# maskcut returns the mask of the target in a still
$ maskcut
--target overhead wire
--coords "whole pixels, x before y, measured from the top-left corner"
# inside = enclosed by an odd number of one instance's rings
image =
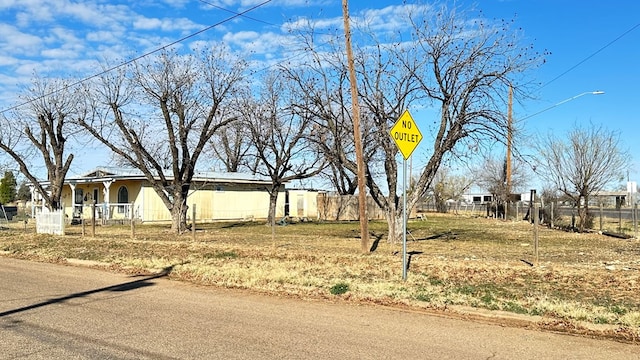
[[[239,13],[233,12],[233,15],[223,20],[171,42],[133,58],[113,66],[102,71],[79,80],[70,84],[65,88],[74,87],[92,79],[96,78],[117,69],[134,63],[146,57],[156,53],[194,37],[230,21],[236,18],[240,17],[261,7],[272,1],[273,0],[266,0]],[[64,88],[60,88],[39,96],[35,98],[4,109],[0,111],[1,114],[14,110],[33,102],[50,96],[62,90]]]
[[[197,0],[201,2],[216,9],[221,10],[250,20],[272,26],[277,27],[278,25],[259,19],[249,16],[248,16],[244,13],[239,13],[234,11],[214,4],[208,1],[204,0]]]
[[[247,19],[277,28],[281,28],[281,25],[273,23],[252,17],[245,14],[239,14],[236,12],[211,3],[211,2],[204,0],[197,0],[205,4],[220,10],[235,14]],[[270,65],[265,65],[264,67],[254,70],[253,73],[258,73],[269,69],[304,55],[304,52],[298,52],[293,55],[284,58]],[[316,34],[323,35],[334,35],[326,32],[316,32]],[[324,41],[319,44],[320,46],[327,45],[331,42],[329,41]]]
[[[588,56],[554,78],[538,88],[541,89],[552,83],[584,63],[616,42],[639,27],[640,27],[640,22],[623,33],[619,36]]]

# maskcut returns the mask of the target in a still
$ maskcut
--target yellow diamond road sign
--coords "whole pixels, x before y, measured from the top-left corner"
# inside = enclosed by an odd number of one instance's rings
[[[405,160],[409,158],[422,139],[422,135],[408,110],[405,111],[391,128],[390,133],[398,148],[403,155]]]

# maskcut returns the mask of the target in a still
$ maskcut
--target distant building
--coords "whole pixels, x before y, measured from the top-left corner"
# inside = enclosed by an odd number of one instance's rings
[[[472,204],[472,203],[477,205],[491,203],[493,200],[493,195],[488,193],[470,193],[468,194],[463,194],[463,202],[470,204]]]

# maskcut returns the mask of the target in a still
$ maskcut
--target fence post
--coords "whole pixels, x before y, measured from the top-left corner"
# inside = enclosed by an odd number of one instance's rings
[[[532,214],[534,217],[533,222],[534,220],[534,242],[535,262],[536,266],[538,265],[539,261],[539,236],[538,232],[539,218],[539,208],[540,204],[536,202],[534,205]]]
[[[195,203],[191,206],[193,206],[192,213],[192,231],[193,241],[197,240],[196,239],[196,205]]]
[[[622,208],[621,206],[618,208],[619,216],[618,233],[621,234],[622,232]]]
[[[634,203],[633,212],[634,233],[634,235],[637,239],[638,233],[638,228],[637,224],[638,220],[637,213],[638,206],[637,208],[637,203]]]
[[[92,217],[91,215],[92,227],[92,237],[95,237],[96,223],[96,202],[94,198],[92,205],[91,203],[91,209]]]
[[[130,214],[131,234],[131,239],[135,239],[135,220],[133,210],[134,204],[132,201],[131,205]]]
[[[604,203],[600,202],[599,213],[599,229],[601,233],[603,230],[603,204]]]

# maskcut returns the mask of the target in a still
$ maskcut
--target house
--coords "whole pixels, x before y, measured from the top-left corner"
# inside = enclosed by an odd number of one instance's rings
[[[83,175],[65,179],[61,201],[67,219],[91,219],[93,210],[91,205],[95,203],[96,218],[104,221],[134,219],[142,222],[171,221],[171,214],[141,171],[130,168],[99,167]],[[196,209],[196,220],[204,221],[250,219],[266,219],[269,207],[269,196],[267,189],[271,184],[270,179],[249,174],[238,173],[198,172],[193,177],[187,203],[190,208],[187,216],[191,217],[194,204]],[[283,217],[285,213],[285,190],[283,185],[277,200],[276,217]],[[38,204],[39,196],[32,191],[34,203]]]

